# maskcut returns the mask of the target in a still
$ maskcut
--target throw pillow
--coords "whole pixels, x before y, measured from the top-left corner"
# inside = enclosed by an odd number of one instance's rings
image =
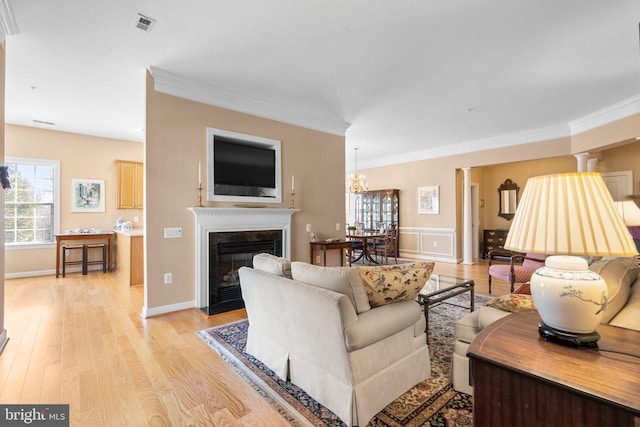
[[[528,282],[521,285],[516,289],[511,293],[513,294],[518,294],[531,295],[530,283]]]
[[[291,265],[292,278],[297,281],[337,292],[346,295],[352,303],[355,311],[359,314],[370,309],[368,302],[364,293],[364,288],[356,267],[326,267],[314,265],[302,262],[293,262]]]
[[[493,299],[487,302],[485,305],[491,307],[510,312],[516,312],[526,310],[536,309],[533,299],[531,295],[519,294],[508,294]]]
[[[414,263],[393,265],[375,266],[364,266],[358,267],[371,308],[397,302],[414,300],[429,278],[433,270],[435,263],[431,262]]]
[[[266,253],[261,253],[253,256],[253,268],[262,271],[279,276],[291,278],[291,264],[289,260],[285,258],[279,257]]]

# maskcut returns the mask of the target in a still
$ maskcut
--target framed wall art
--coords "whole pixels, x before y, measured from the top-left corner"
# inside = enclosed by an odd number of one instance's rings
[[[429,186],[425,187],[418,187],[418,214],[439,214],[439,186]]]
[[[105,212],[105,184],[104,180],[83,179],[72,179],[72,207],[71,212]]]

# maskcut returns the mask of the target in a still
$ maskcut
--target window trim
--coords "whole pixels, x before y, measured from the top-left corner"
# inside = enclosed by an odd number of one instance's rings
[[[60,233],[60,189],[61,185],[60,176],[60,160],[8,156],[5,157],[5,163],[33,164],[45,166],[52,166],[54,169],[54,207],[53,212],[54,216],[53,227],[54,236]],[[4,243],[5,250],[22,250],[31,249],[54,248],[56,247],[55,237],[52,242],[44,243]]]

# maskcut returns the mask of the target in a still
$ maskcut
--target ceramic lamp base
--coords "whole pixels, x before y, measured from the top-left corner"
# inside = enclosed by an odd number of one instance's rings
[[[543,322],[555,330],[577,335],[590,334],[594,332],[602,319],[607,303],[607,287],[605,281],[596,273],[588,269],[588,264],[583,258],[571,256],[562,256],[554,255],[546,258],[545,266],[538,269],[531,277],[531,294]]]
[[[594,348],[598,346],[597,342],[600,338],[599,332],[595,331],[588,333],[576,333],[561,331],[547,325],[542,322],[538,326],[539,333],[542,338],[548,341],[567,346],[576,347],[585,347]]]

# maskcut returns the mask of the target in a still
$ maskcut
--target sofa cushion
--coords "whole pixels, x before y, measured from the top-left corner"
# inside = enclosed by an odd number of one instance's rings
[[[387,304],[404,301],[414,300],[429,278],[433,270],[435,263],[431,262],[417,262],[404,264],[377,266],[359,266],[360,273],[370,305],[373,308]]]
[[[631,292],[626,304],[609,323],[609,325],[640,331],[640,284],[636,283],[631,288]]]
[[[471,343],[481,329],[478,322],[478,315],[481,310],[477,310],[464,316],[458,320],[454,324],[455,336],[457,340],[462,341],[467,343]],[[466,355],[466,351],[464,354]]]
[[[516,312],[526,310],[536,309],[533,299],[531,295],[521,294],[507,294],[488,301],[485,305],[491,307],[510,312]]]
[[[370,310],[368,300],[364,302],[365,297],[364,288],[356,267],[324,267],[302,262],[293,262],[291,265],[292,279],[308,284],[337,292],[346,295],[349,299],[357,313],[361,313]]]
[[[608,293],[607,302],[607,306],[601,322],[607,324],[620,310],[626,304],[629,297],[631,285],[637,278],[640,268],[635,258],[621,258],[603,259],[592,264],[589,268],[600,275],[606,282]]]
[[[262,271],[279,276],[290,278],[292,277],[291,272],[291,263],[288,259],[276,256],[266,253],[255,254],[253,258],[253,268]]]

